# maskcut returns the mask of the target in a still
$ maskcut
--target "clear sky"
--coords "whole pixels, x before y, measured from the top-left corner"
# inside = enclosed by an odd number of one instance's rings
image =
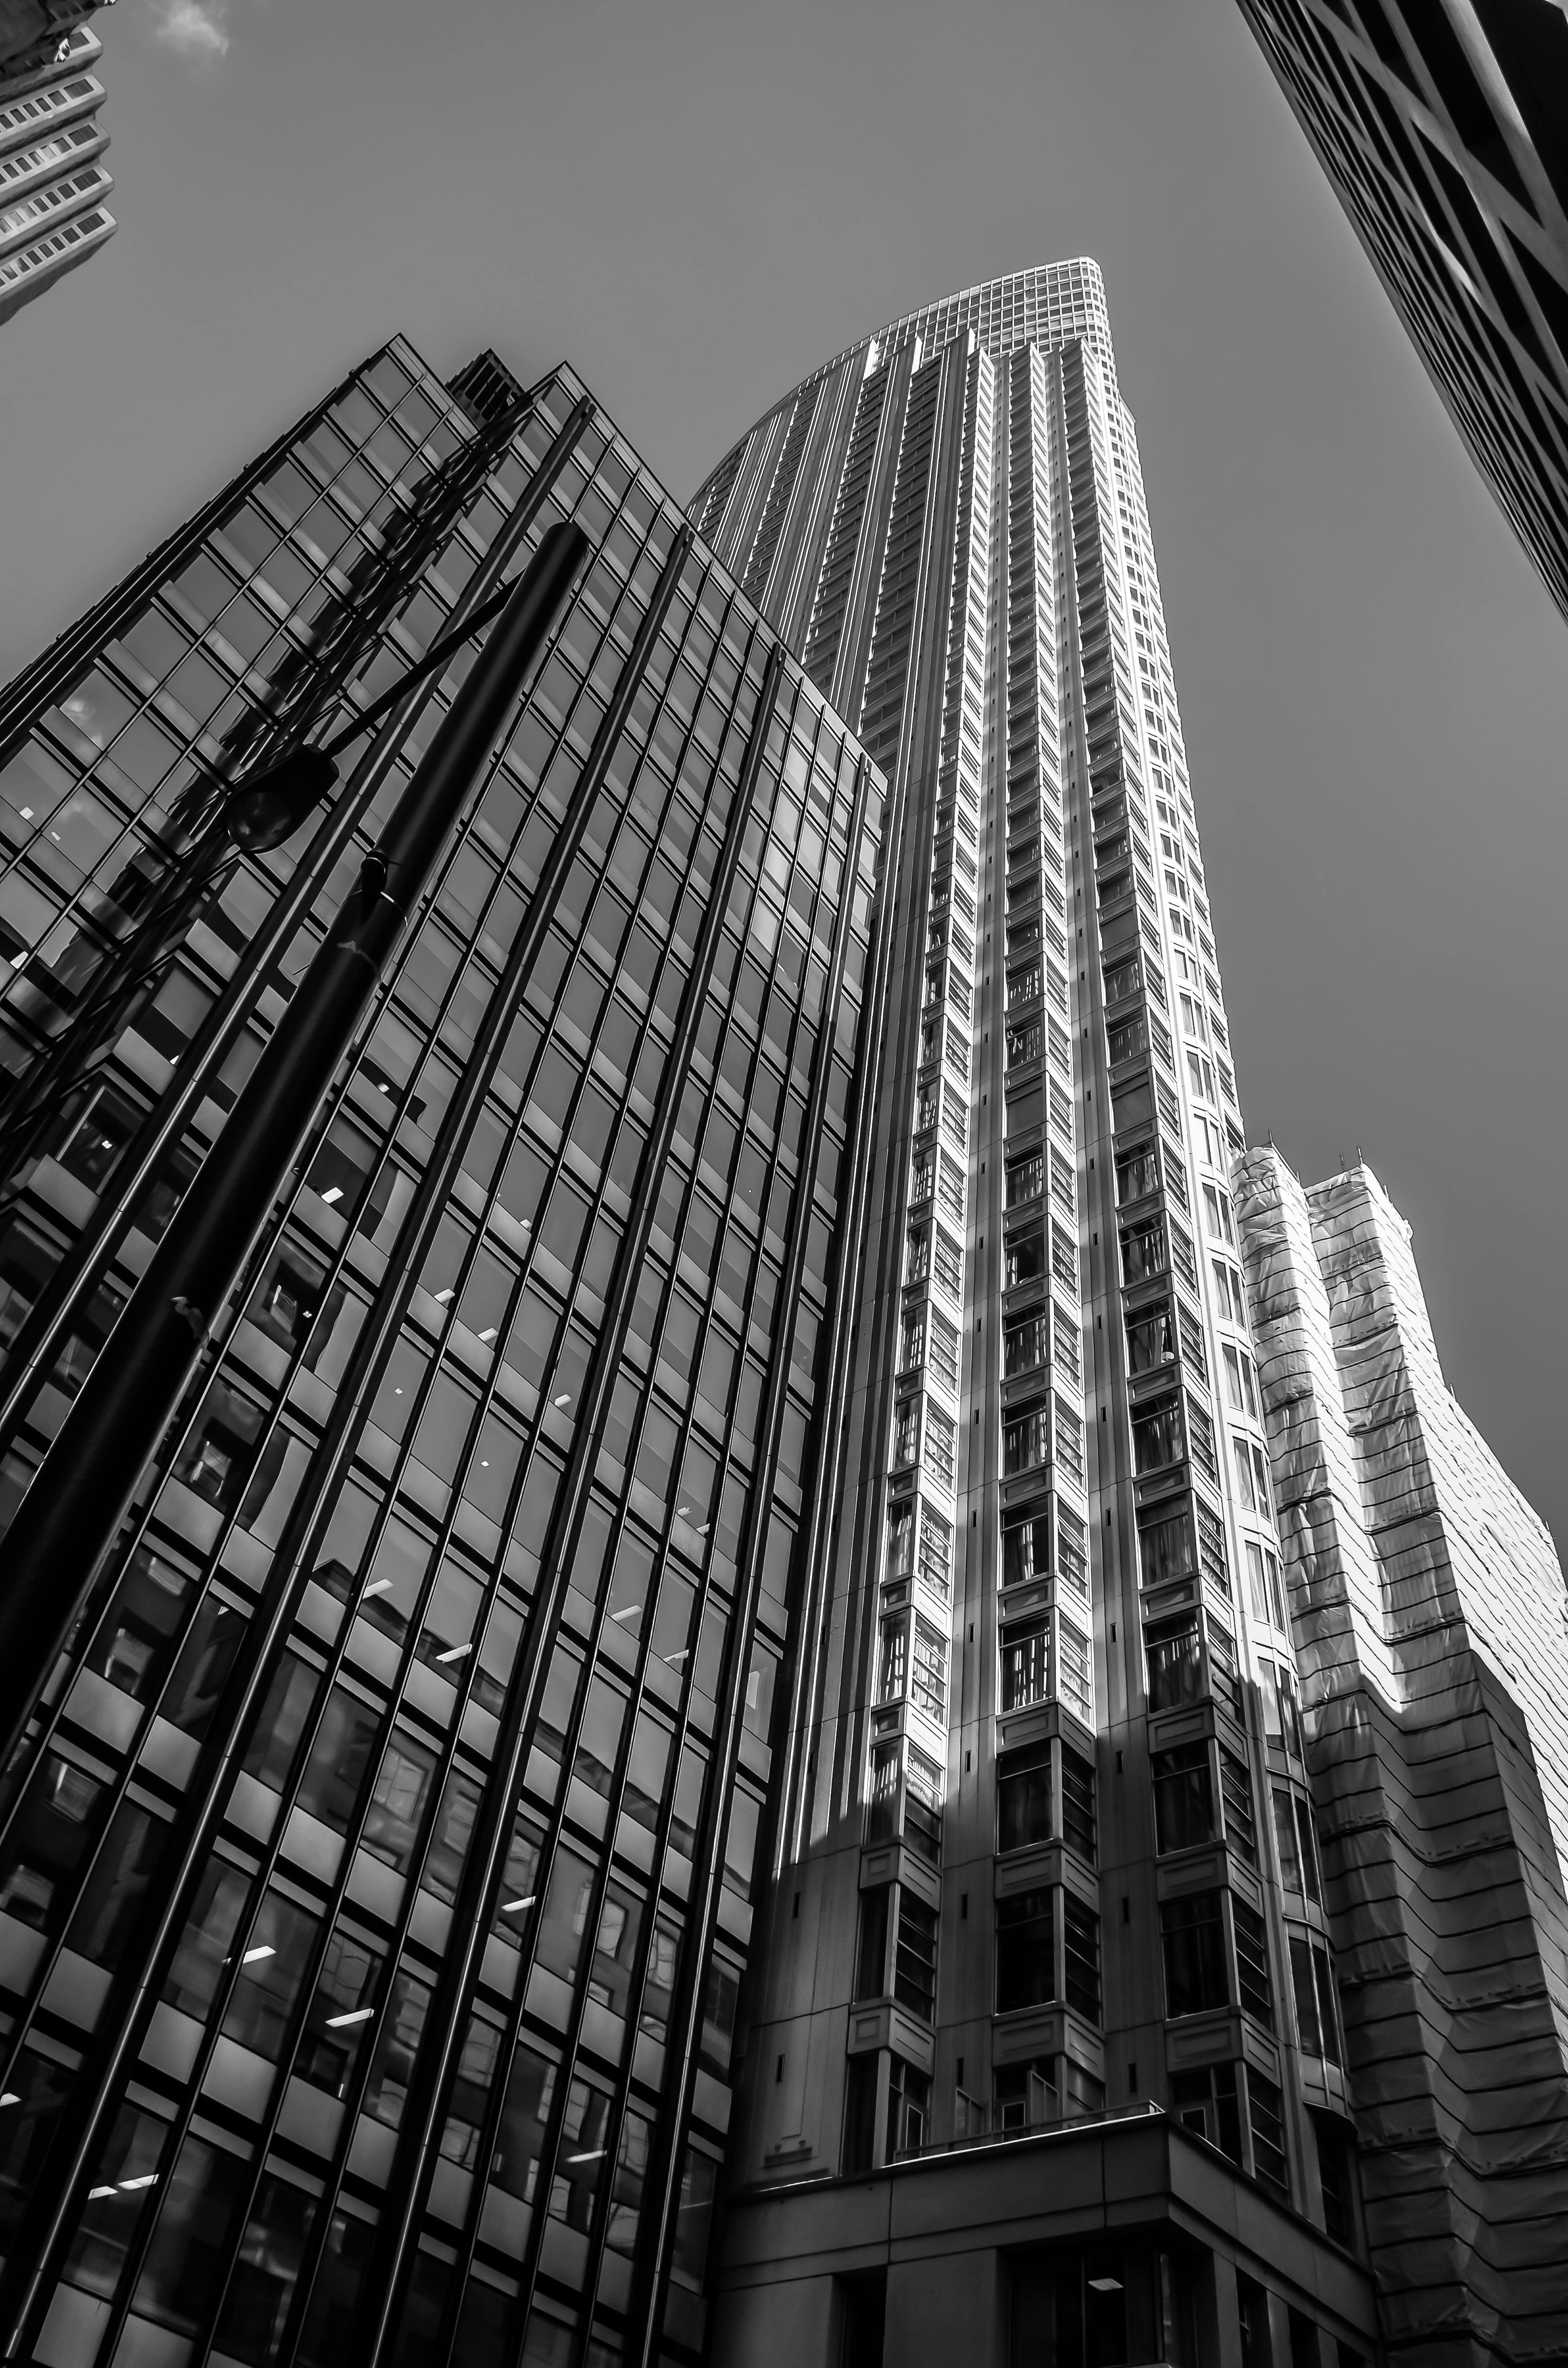
[[[679,498],[773,398],[857,335],[957,287],[1081,251],[1103,266],[1123,392],[1136,415],[1249,1135],[1272,1135],[1308,1180],[1363,1152],[1411,1222],[1448,1380],[1516,1479],[1568,1543],[1560,1340],[1568,1339],[1562,892],[1568,876],[1568,635],[1460,443],[1232,0],[122,0],[100,17],[119,233],[87,268],[0,329],[0,679],[6,678],[351,363],[400,328],[443,370],[491,344],[525,377],[569,358]]]

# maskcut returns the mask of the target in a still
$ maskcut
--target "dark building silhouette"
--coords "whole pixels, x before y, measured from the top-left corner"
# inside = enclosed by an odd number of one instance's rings
[[[1559,0],[1241,0],[1243,10],[1460,434],[1559,608],[1568,616],[1568,19]]]

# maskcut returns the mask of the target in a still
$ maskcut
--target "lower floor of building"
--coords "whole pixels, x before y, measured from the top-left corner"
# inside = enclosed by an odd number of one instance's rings
[[[1164,2116],[1153,2112],[933,2152],[861,2180],[823,2180],[738,2196],[729,2211],[710,2357],[716,2368],[1373,2368],[1380,2358],[1374,2291],[1366,2267]]]

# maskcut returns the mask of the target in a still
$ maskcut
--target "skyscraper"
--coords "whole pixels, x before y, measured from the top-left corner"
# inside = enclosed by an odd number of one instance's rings
[[[1561,0],[1240,0],[1244,12],[1455,424],[1559,608],[1568,616],[1568,19]]]
[[[1568,2133],[1555,1998],[1561,1889],[1550,1822],[1524,1784],[1496,1851],[1511,1920],[1502,1945],[1539,2089],[1513,2104],[1520,2134],[1445,2212],[1437,2193],[1444,2139],[1491,2121],[1449,2099],[1444,2029],[1415,2009],[1400,2033],[1370,1985],[1426,1975],[1416,1898],[1394,1974],[1361,1873],[1388,1853],[1356,1829],[1356,1786],[1392,1800],[1422,1740],[1399,1726],[1358,1751],[1350,1681],[1336,1731],[1323,1704],[1321,1589],[1300,1516],[1289,1349],[1260,1380],[1235,1193],[1262,1190],[1244,1151],[1223,996],[1132,419],[1120,395],[1099,272],[1086,259],[989,284],[895,322],[803,381],[730,450],[688,512],[889,775],[890,985],[849,1366],[835,1378],[781,1757],[768,1896],[749,2006],[716,2346],[724,2366],[810,2358],[941,2360],[1355,2362],[1388,2340],[1422,2362],[1477,2357],[1508,2274],[1487,2260],[1538,2260],[1520,2339],[1568,2346],[1568,2311],[1546,2271],[1561,2215],[1522,2172],[1532,2138],[1556,2162]],[[1562,1579],[1549,1546],[1493,1470],[1492,1610],[1506,1626],[1517,1596],[1561,1661]],[[1478,1803],[1534,1717],[1538,1750],[1556,1740],[1546,1687],[1477,1756]],[[1442,1509],[1458,1565],[1478,1524],[1460,1481]],[[1415,2081],[1435,2097],[1411,2155],[1394,2100]],[[1458,1968],[1472,1925],[1458,1914],[1444,1964]],[[1417,2159],[1422,2202],[1393,2200]]]
[[[1392,2354],[1410,2358],[1557,2358],[1568,2348],[1568,2198],[1562,2171],[1568,2124],[1568,1652],[1562,1574],[1549,1536],[1446,1390],[1404,1222],[1364,1166],[1304,1190],[1273,1149],[1250,1153],[1236,1173],[1236,1191],[1302,1677],[1302,1709],[1363,2149],[1366,2231]]]
[[[339,796],[277,852],[242,853],[222,828],[222,784],[321,716],[353,717],[571,517],[591,556],[562,627],[460,814],[409,936],[265,1226],[6,1775],[0,1840],[0,2307],[10,2357],[52,2362],[693,2361],[703,2343],[707,2235],[724,2149],[736,1989],[746,1958],[795,1543],[812,1486],[813,1398],[840,1329],[840,1218],[865,1153],[860,1034],[883,811],[883,780],[569,371],[524,393],[490,355],[444,386],[400,340],[352,374],[31,668],[6,698],[0,756],[5,859],[6,1514],[15,1510],[157,1243],[180,1228],[187,1187],[464,677],[464,652],[357,751]]]
[[[0,68],[15,73],[46,63],[63,46],[71,32],[100,5],[100,0],[0,0]]]
[[[93,6],[42,7],[34,0],[0,10],[0,322],[88,257],[111,236],[116,223],[103,202],[114,184],[101,159],[108,143],[96,119],[105,91],[96,71],[102,46],[84,21]]]
[[[443,382],[399,339],[327,393],[0,698],[1,1520],[17,1565],[88,1406],[292,1028],[335,923],[387,889],[378,853],[490,665],[467,646],[568,519],[587,548],[570,601],[459,803],[408,928],[217,1307],[159,1298],[190,1330],[188,1385],[150,1404],[148,1465],[98,1564],[47,1572],[55,1645],[0,1679],[27,1718],[0,1787],[0,2325],[6,2356],[55,2368],[618,2368],[809,2361],[1358,2368],[1385,2341],[1426,2368],[1490,2338],[1510,2260],[1528,2265],[1516,2353],[1556,2340],[1551,2179],[1563,2135],[1555,1705],[1551,1550],[1443,1394],[1393,1214],[1364,1178],[1301,1192],[1244,1140],[1146,507],[1096,268],[1082,260],[965,292],[851,347],[767,414],[681,516],[569,370],[524,390],[493,353]],[[345,730],[344,781],[278,848],[241,844],[233,787]],[[1442,1793],[1448,1766],[1483,1809],[1475,1832]]]

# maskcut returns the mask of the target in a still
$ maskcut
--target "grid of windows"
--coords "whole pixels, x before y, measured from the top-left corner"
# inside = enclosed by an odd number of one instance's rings
[[[93,69],[101,56],[101,44],[85,25],[77,24],[53,46],[41,40],[29,44],[31,54],[14,54],[0,74],[0,195],[12,200],[0,214],[0,320],[6,317],[111,236],[115,219],[97,201],[113,187],[110,176],[95,161],[88,171],[72,170],[108,146],[96,117],[105,90]]]
[[[981,1711],[995,1713],[998,1848],[1017,1852],[1055,1834],[1094,1859],[1095,1653],[1132,1645],[1152,1715],[1214,1709],[1153,1741],[1165,1842],[1260,1866],[1245,1731],[1256,1597],[1247,1543],[1273,1552],[1261,1398],[1239,1271],[1229,1163],[1240,1145],[1228,1036],[1132,424],[1118,393],[1096,274],[1071,266],[968,293],[895,325],[799,388],[724,463],[698,504],[745,483],[747,535],[786,498],[812,622],[800,630],[850,712],[875,718],[877,748],[908,782],[898,895],[908,925],[887,1031],[885,1193],[892,1256],[867,1309],[867,1432],[841,1466],[890,1470],[888,1555],[866,1554],[859,1513],[813,1567],[847,1615],[812,1633],[814,1698],[858,1705],[870,1803],[869,1850],[894,1834],[879,1791],[904,1748],[919,1607],[935,1591],[915,1550],[929,1499],[953,1525],[955,1644],[983,1642]],[[1119,1247],[1119,1333],[1102,1344],[1083,1313],[1110,1242]],[[927,634],[929,745],[901,750],[915,634]],[[883,1622],[896,1622],[905,1660],[890,1700],[870,1668]],[[1207,1942],[1181,1941],[1180,1992],[1214,1988]],[[1053,1808],[1051,1759],[1073,1736],[1087,1804],[1071,1811],[1064,1756]],[[1221,1894],[1216,1917],[1224,2000],[1238,1943]],[[1062,1910],[1051,1909],[1050,1997],[1063,1998]],[[815,1853],[805,1809],[793,1809],[785,1852]],[[808,400],[814,418],[808,460],[785,459]],[[1023,1958],[997,1922],[998,1967]],[[1244,1436],[1250,1506],[1232,1449]],[[917,493],[936,532],[912,530]]]
[[[144,2089],[98,2117],[92,2200],[63,2272],[93,2325],[222,2332],[244,2263],[288,2257],[277,2322],[312,2357],[384,2290],[437,2330],[596,2317],[609,2331],[659,2302],[669,2343],[701,2342],[702,2239],[723,2133],[662,2081],[660,2043],[688,2015],[711,2079],[727,2078],[733,1971],[750,1933],[761,1796],[736,1767],[744,1733],[767,1741],[812,1412],[829,1333],[834,1212],[845,1174],[881,818],[881,786],[604,421],[585,412],[528,534],[575,514],[597,554],[529,697],[472,801],[222,1342],[84,1626],[0,1843],[2,1976],[23,2006],[7,2044],[44,2169],[57,2091],[31,2076],[33,2019],[132,2018]],[[562,373],[492,464],[492,535],[583,398]],[[398,423],[419,390],[399,359],[366,374],[382,402],[356,463],[391,494],[417,450]],[[176,2276],[199,2199],[210,2305]],[[138,1912],[150,1887],[171,1904],[165,1946]],[[297,468],[301,520],[331,502]],[[436,692],[392,773],[429,738]],[[312,2173],[265,2165],[275,2140]]]

